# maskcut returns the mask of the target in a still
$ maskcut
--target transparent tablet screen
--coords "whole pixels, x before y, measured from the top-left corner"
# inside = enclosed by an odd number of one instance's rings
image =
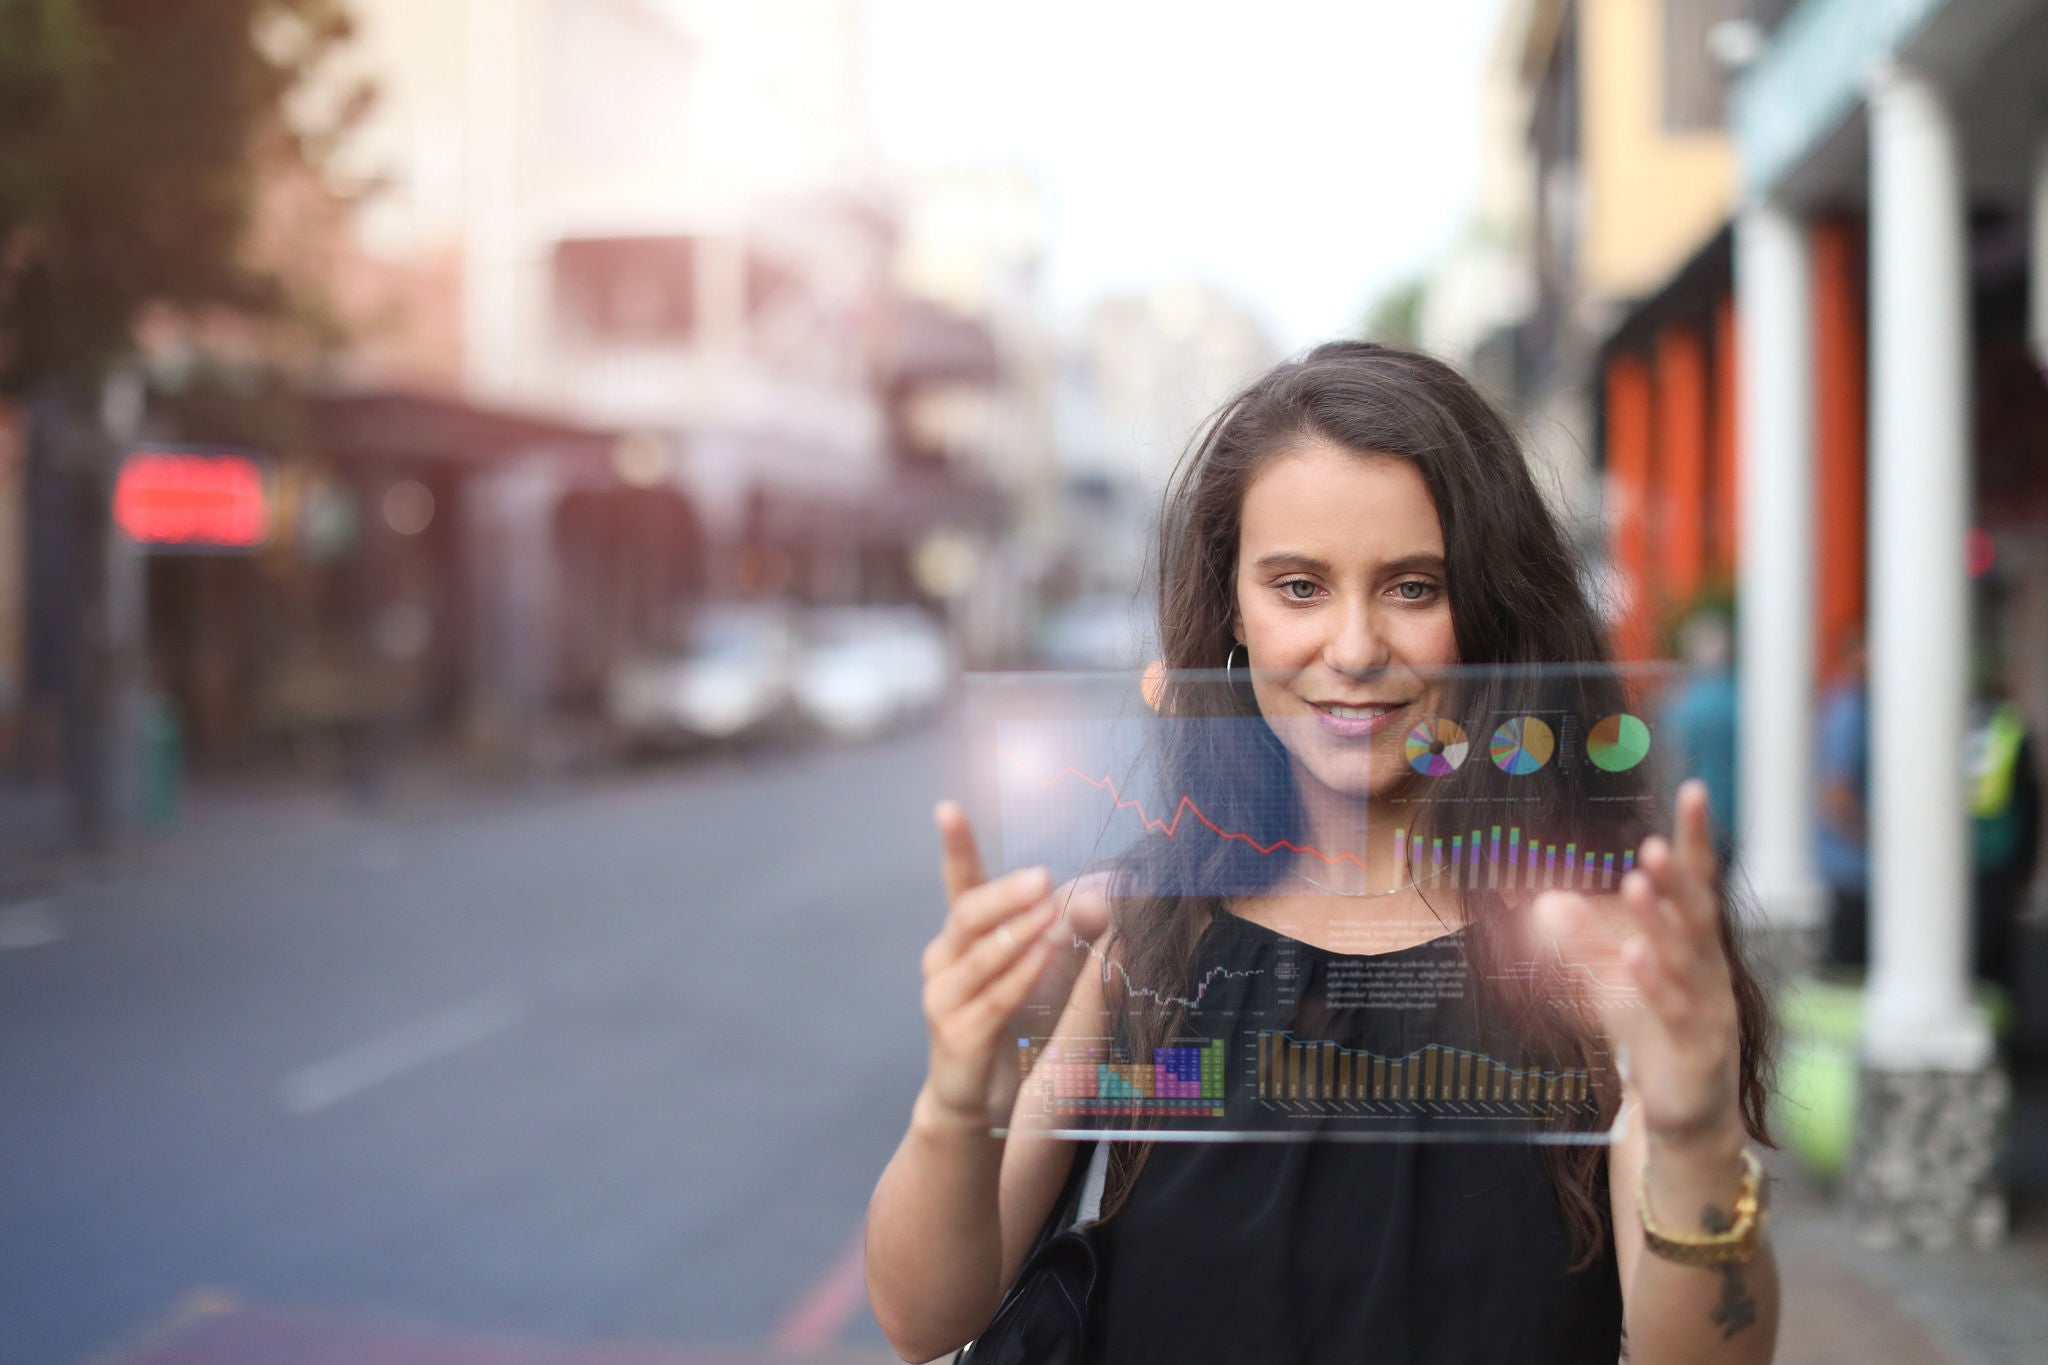
[[[1733,762],[1732,703],[1721,680],[1652,665],[1465,668],[1384,676],[1341,697],[1298,696],[1287,678],[1235,673],[972,676],[963,719],[973,812],[990,869],[1047,865],[1068,915],[1048,987],[1014,1019],[1013,1125],[1073,1136],[1259,1140],[1605,1142],[1612,1133],[1619,1091],[1603,1017],[1634,994],[1618,948],[1629,931],[1615,892],[1647,834],[1668,830],[1677,782],[1697,769],[1724,782]],[[1544,931],[1533,912],[1537,895],[1555,888],[1587,897],[1592,929],[1566,941]]]

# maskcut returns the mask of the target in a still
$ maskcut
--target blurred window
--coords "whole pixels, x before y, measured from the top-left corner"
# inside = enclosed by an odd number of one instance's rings
[[[780,263],[757,252],[750,252],[747,258],[746,271],[747,310],[750,317],[759,315],[797,290],[799,282],[795,273]]]
[[[696,326],[695,241],[689,237],[570,239],[555,246],[554,279],[558,315],[563,326],[586,344],[686,341]]]
[[[1732,17],[1745,17],[1757,24],[1760,29],[1767,34],[1773,32],[1795,5],[1798,0],[1747,0],[1747,4],[1738,4]]]
[[[1663,123],[1670,131],[1705,131],[1724,127],[1726,120],[1727,77],[1708,47],[1708,33],[1721,21],[1745,18],[1754,7],[1752,0],[1664,0],[1662,37],[1664,86]]]

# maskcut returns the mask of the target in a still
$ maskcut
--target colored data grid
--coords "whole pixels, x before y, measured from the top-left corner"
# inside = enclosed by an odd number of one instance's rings
[[[1400,1057],[1344,1048],[1330,1041],[1302,1041],[1283,1031],[1259,1031],[1253,1083],[1258,1100],[1358,1100],[1412,1102],[1470,1101],[1543,1106],[1582,1104],[1592,1099],[1587,1069],[1546,1070],[1539,1067],[1515,1067],[1482,1054],[1434,1043]]]
[[[1399,827],[1395,831],[1396,886],[1424,879],[1472,889],[1545,889],[1554,887],[1607,890],[1615,888],[1618,876],[1634,868],[1635,851],[1581,851],[1575,842],[1560,846],[1530,841],[1524,845],[1520,827],[1507,827],[1505,850],[1502,843],[1504,829],[1496,824],[1486,831],[1475,828],[1464,834],[1425,839]]]
[[[1017,1039],[1024,1075],[1039,1085],[1048,1114],[1064,1117],[1136,1116],[1141,1115],[1222,1116],[1225,1091],[1225,1041],[1155,1048],[1151,1063],[1130,1062],[1127,1053],[1106,1042]]]

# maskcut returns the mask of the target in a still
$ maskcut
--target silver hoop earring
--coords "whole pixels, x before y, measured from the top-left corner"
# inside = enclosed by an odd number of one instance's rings
[[[1249,647],[1242,642],[1236,642],[1226,656],[1226,684],[1234,686],[1235,682],[1234,676],[1235,658],[1238,650],[1243,649],[1246,655],[1246,668],[1249,673]]]

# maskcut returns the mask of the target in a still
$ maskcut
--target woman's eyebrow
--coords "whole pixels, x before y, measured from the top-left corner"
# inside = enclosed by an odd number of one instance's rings
[[[1277,551],[1263,556],[1255,561],[1253,567],[1260,572],[1304,571],[1309,572],[1328,572],[1329,564],[1316,557],[1299,551]],[[1384,573],[1392,573],[1431,570],[1441,573],[1447,568],[1443,555],[1427,552],[1419,552],[1398,557],[1382,564],[1379,569]]]
[[[1278,551],[1260,557],[1254,564],[1254,568],[1263,572],[1273,572],[1293,570],[1317,572],[1326,572],[1329,566],[1326,562],[1308,554],[1292,551]]]

